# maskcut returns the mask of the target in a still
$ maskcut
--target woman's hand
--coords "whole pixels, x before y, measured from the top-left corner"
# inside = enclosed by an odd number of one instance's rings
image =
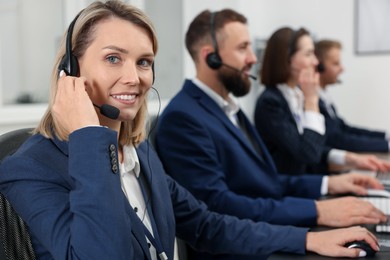
[[[57,91],[52,108],[52,112],[53,118],[57,125],[61,128],[68,134],[69,134],[76,130],[89,125],[99,125],[99,119],[91,101],[86,91],[86,79],[83,77],[79,77],[65,76],[65,73],[62,71],[59,78]]]
[[[308,110],[318,112],[319,110],[318,104],[319,98],[319,73],[317,72],[312,68],[308,68],[306,69],[302,69],[299,74],[298,83],[304,95],[305,99],[305,110]]]
[[[345,159],[346,161],[346,165],[355,168],[360,169],[377,171],[386,172],[390,170],[390,162],[386,161],[380,159],[374,155],[366,154],[359,154],[351,152],[347,152],[346,155]]]

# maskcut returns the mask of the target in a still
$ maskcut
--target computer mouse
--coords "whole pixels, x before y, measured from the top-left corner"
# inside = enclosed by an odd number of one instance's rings
[[[370,257],[375,256],[376,252],[368,243],[363,240],[359,241],[353,241],[346,244],[345,243],[345,247],[350,248],[358,248],[364,250],[366,252],[366,256]]]

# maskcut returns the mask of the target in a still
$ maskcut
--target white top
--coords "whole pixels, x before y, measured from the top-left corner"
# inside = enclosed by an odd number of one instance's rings
[[[321,113],[312,111],[304,111],[304,94],[298,86],[292,88],[285,84],[278,84],[277,87],[279,89],[286,100],[297,124],[298,130],[301,135],[304,129],[309,129],[314,131],[322,135],[326,134],[325,133],[325,121],[323,116]]]
[[[307,128],[317,132],[323,135],[326,129],[325,124],[325,120],[323,115],[317,112],[309,111],[304,111],[304,96],[302,92],[298,86],[292,88],[285,84],[278,84],[277,86],[287,101],[297,123],[298,131],[303,134],[303,128]],[[341,165],[345,164],[345,157],[346,151],[341,150],[337,149],[331,149],[326,160],[330,163]],[[322,99],[321,90],[319,93]],[[303,118],[300,121],[299,118]]]
[[[153,236],[153,231],[143,195],[138,179],[140,174],[140,165],[138,157],[135,148],[132,146],[125,145],[123,148],[123,163],[119,164],[120,168],[121,186],[123,191],[131,206],[136,212],[138,216]],[[150,242],[146,236],[147,241],[150,245],[149,249],[151,256],[153,260],[157,260],[156,250]]]

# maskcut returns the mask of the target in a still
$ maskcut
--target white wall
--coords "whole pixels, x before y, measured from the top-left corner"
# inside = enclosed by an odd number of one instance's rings
[[[155,23],[160,42],[160,47],[156,63],[156,86],[160,91],[160,95],[164,98],[169,98],[180,89],[183,79],[194,77],[195,71],[192,61],[184,48],[184,34],[191,20],[200,12],[206,8],[215,11],[227,7],[234,9],[244,14],[249,20],[249,27],[253,38],[268,38],[273,31],[282,26],[291,26],[295,28],[303,26],[310,30],[317,38],[332,38],[340,40],[344,44],[343,60],[346,71],[341,75],[342,85],[338,85],[331,89],[335,100],[338,105],[339,113],[350,122],[375,128],[381,128],[390,130],[390,118],[385,114],[390,108],[388,100],[390,96],[390,73],[386,73],[390,68],[390,54],[357,56],[354,51],[354,40],[355,0],[271,0],[165,0],[163,5],[160,0],[135,0],[131,2],[145,9]],[[47,91],[48,79],[37,77],[37,70],[47,70],[47,77],[50,73],[50,62],[46,57],[42,57],[42,63],[32,62],[38,59],[32,50],[42,47],[42,38],[46,33],[41,29],[42,23],[55,23],[57,28],[60,27],[58,34],[60,37],[69,18],[53,13],[61,2],[67,13],[71,14],[72,4],[76,6],[81,0],[40,0],[34,1],[49,9],[46,16],[37,15],[38,10],[33,10],[33,6],[20,10],[22,15],[15,26],[7,27],[1,27],[0,31],[9,28],[16,28],[22,24],[32,20],[36,26],[21,30],[22,34],[13,34],[16,40],[23,38],[23,45],[26,49],[19,52],[14,52],[21,46],[16,43],[12,46],[7,39],[0,39],[3,51],[7,45],[7,52],[1,52],[2,81],[11,75],[15,82],[24,81],[23,86],[30,87],[23,77],[25,75],[40,82]],[[0,133],[13,127],[17,128],[25,124],[34,124],[43,112],[41,107],[29,116],[12,107],[2,108],[0,100]],[[251,93],[241,102],[246,113],[251,116],[255,100],[261,89],[255,82]],[[0,9],[0,21],[7,22],[17,20],[10,13],[15,7],[3,4],[3,9]],[[5,68],[23,66],[23,75],[15,75]],[[27,62],[19,65],[15,63],[15,59],[19,60],[20,54],[27,58]],[[3,99],[1,92],[12,90],[3,87],[0,93],[0,99]],[[18,0],[19,4],[24,2],[28,4],[30,0]],[[12,66],[4,67],[8,62],[14,62]],[[53,58],[54,49],[48,49]],[[92,1],[83,0],[83,5]],[[46,40],[53,42],[53,38]],[[10,57],[10,52],[15,54]],[[27,123],[26,117],[30,118]]]
[[[335,101],[338,105],[339,112],[348,122],[369,127],[386,129],[390,131],[390,116],[385,115],[390,109],[390,72],[390,54],[357,56],[354,50],[354,38],[355,0],[297,0],[293,1],[285,0],[250,0],[210,1],[202,0],[196,1],[186,0],[184,7],[184,22],[186,26],[202,10],[208,8],[216,10],[226,7],[232,8],[244,14],[249,19],[250,30],[253,37],[268,38],[274,30],[282,26],[290,26],[294,28],[305,27],[311,31],[318,38],[333,38],[341,41],[344,47],[342,57],[345,69],[340,78],[343,83],[331,89]],[[259,88],[255,83],[252,96],[248,96],[243,104],[250,104],[244,108],[248,114],[252,115],[253,96],[259,94]],[[193,77],[194,69],[188,54],[184,53],[185,72],[184,77]]]

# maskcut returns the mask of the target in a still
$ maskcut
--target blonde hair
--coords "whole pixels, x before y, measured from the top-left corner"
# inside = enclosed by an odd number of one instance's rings
[[[157,54],[157,39],[155,31],[151,21],[142,11],[135,7],[116,0],[111,0],[104,3],[99,1],[93,3],[80,12],[78,17],[74,25],[71,42],[73,47],[72,54],[78,58],[84,55],[85,52],[94,39],[94,32],[97,24],[101,21],[112,17],[116,17],[130,22],[144,29],[147,33],[152,41],[154,54]],[[34,132],[39,133],[48,138],[53,138],[53,134],[61,140],[68,140],[68,133],[57,124],[53,119],[51,111],[57,91],[57,83],[59,75],[58,68],[59,64],[66,53],[66,43],[67,31],[63,37],[52,72],[50,97],[48,107],[43,117]],[[145,139],[146,133],[145,124],[147,113],[147,99],[145,99],[136,116],[132,122],[122,122],[119,134],[119,145],[137,145]]]

